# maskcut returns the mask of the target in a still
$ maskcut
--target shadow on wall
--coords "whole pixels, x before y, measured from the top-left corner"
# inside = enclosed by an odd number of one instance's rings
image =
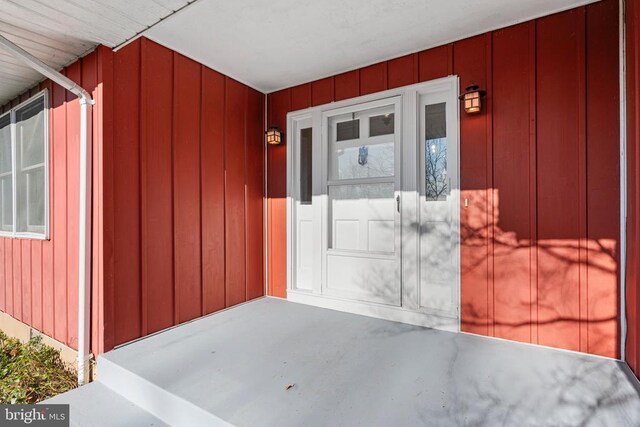
[[[575,228],[567,227],[567,218],[559,212],[557,222],[543,230],[540,225],[517,232],[506,230],[500,219],[500,196],[498,190],[463,190],[461,208],[461,307],[462,329],[477,333],[613,357],[618,357],[619,339],[619,298],[617,237],[589,238],[580,235],[577,218],[568,218],[576,223]],[[553,238],[531,238],[532,233],[542,237],[543,233]],[[469,199],[469,206],[464,208],[464,198]],[[530,219],[521,222],[526,226]]]
[[[574,219],[565,214],[558,214],[554,230],[531,227],[529,218],[512,220],[513,224],[500,219],[500,191],[471,190],[462,192],[460,231],[461,277],[460,313],[462,331],[612,357],[619,357],[619,298],[617,238],[581,238],[578,226],[572,229],[566,225]],[[421,305],[447,313],[456,294],[446,297],[437,282],[451,283],[445,272],[449,250],[441,244],[420,245],[421,274],[425,274],[425,267],[439,270],[419,289]],[[400,278],[391,278],[389,269],[380,264],[370,268],[367,273],[351,281],[350,286],[361,293],[359,299],[393,305],[400,294],[399,286],[389,286],[390,282],[400,283]],[[355,223],[383,217],[395,211],[394,199],[375,204],[370,203],[371,197],[349,199],[348,213],[357,212],[359,204],[366,204],[368,215],[352,218]],[[407,231],[420,230],[420,239],[428,238],[428,242],[449,242],[451,227],[426,222],[420,226],[414,223],[406,227]],[[418,263],[405,252],[404,265]],[[331,287],[340,287],[342,279],[335,279]],[[529,236],[543,234],[553,237],[536,239]],[[469,199],[469,207],[464,206],[464,198]],[[387,227],[394,221],[383,221]],[[444,293],[452,289],[446,284]]]

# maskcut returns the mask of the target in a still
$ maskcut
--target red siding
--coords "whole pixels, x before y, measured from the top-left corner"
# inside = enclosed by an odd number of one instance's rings
[[[494,166],[493,175],[493,187],[498,198],[494,203],[494,210],[492,223],[494,236],[494,319],[495,335],[502,338],[528,342],[532,341],[533,310],[523,310],[522,307],[530,307],[534,299],[535,283],[531,276],[531,260],[535,253],[532,239],[535,226],[529,215],[536,200],[531,198],[530,187],[535,180],[535,168],[530,167],[531,158],[535,156],[535,146],[530,145],[531,122],[535,120],[535,111],[530,110],[530,101],[535,97],[528,84],[533,73],[532,60],[535,56],[535,45],[532,36],[536,34],[534,25],[527,23],[497,31],[493,35],[493,139]],[[526,266],[521,269],[513,269],[513,265]]]
[[[618,143],[618,1],[608,0],[334,76],[335,101],[455,74],[460,77],[460,89],[474,82],[488,91],[482,115],[460,115],[461,202],[469,198],[469,208],[461,207],[461,310],[462,330],[481,334],[617,357],[619,344],[618,270],[619,186]],[[283,202],[286,171],[282,147],[269,147],[269,293],[278,296],[286,296],[286,249],[282,243],[286,238],[286,213]],[[306,106],[300,96],[309,84],[268,95],[269,120],[284,129],[286,113]]]
[[[426,81],[444,77],[453,73],[453,44],[449,44],[420,52],[418,55],[419,61],[419,81]]]
[[[50,336],[54,336],[55,332],[54,327],[55,308],[54,279],[54,243],[50,240],[42,243],[43,248],[42,259],[42,305],[43,321],[41,331]],[[49,174],[49,190],[50,204],[49,206],[50,214],[49,218],[50,236],[53,237],[54,202],[55,204],[54,182],[53,178],[55,172],[53,159],[57,152],[54,136],[56,132],[54,118],[56,113],[52,110],[56,105],[56,100],[54,96],[56,92],[55,87],[51,82],[45,82],[42,86],[49,91],[49,102],[51,110],[49,112],[49,163],[50,167]],[[4,274],[0,279],[7,277],[7,251],[4,250],[4,261],[3,266]],[[9,306],[9,296],[8,293],[5,299],[7,306],[7,311],[10,315]],[[0,241],[0,249],[7,249],[6,248],[6,240],[3,245]],[[5,290],[10,289],[5,279],[4,286]]]
[[[264,294],[263,210],[264,136],[264,95],[142,37],[115,52],[102,46],[64,71],[92,92],[96,103],[93,112],[93,181],[92,352],[101,353],[130,340]],[[45,241],[0,238],[0,310],[73,347],[77,346],[77,285],[79,104],[76,98],[58,86],[45,81],[42,86],[50,89],[50,150],[51,240]]]
[[[66,285],[67,273],[67,264],[66,260],[67,248],[67,237],[66,233],[67,217],[67,190],[66,173],[67,167],[66,160],[67,142],[66,125],[67,121],[66,100],[66,91],[56,84],[53,88],[53,115],[50,128],[54,131],[49,146],[54,148],[50,158],[53,194],[50,194],[51,206],[50,233],[53,245],[53,275],[54,333],[54,337],[63,342],[67,342],[67,289]]]
[[[153,42],[143,39],[140,64],[141,70],[141,136],[141,168],[142,244],[142,336],[172,326],[175,320],[174,305],[174,242],[173,205],[174,201],[173,180],[173,143],[172,139],[173,109],[173,52]],[[128,187],[114,187],[116,198],[119,191],[129,191]],[[122,215],[117,204],[115,210],[116,217]],[[116,152],[114,162],[117,166],[120,154]],[[115,55],[116,60],[121,53]]]
[[[355,70],[349,72],[337,75],[334,79],[335,95],[335,100],[337,101],[359,96],[360,92],[359,70]]]
[[[639,314],[640,306],[640,198],[638,194],[640,187],[640,48],[639,44],[640,36],[640,3],[636,0],[626,2],[626,68],[627,125],[627,233],[626,298],[627,333],[626,342],[626,360],[636,375],[640,375],[640,318]]]
[[[224,160],[225,76],[203,66],[202,73],[202,117],[209,118],[201,121],[201,179],[202,201],[202,285],[203,291],[202,312],[206,314],[225,308],[225,287],[220,285],[225,282],[225,216],[224,209],[225,192],[224,183],[225,165]]]
[[[291,88],[291,106],[292,110],[299,110],[307,108],[311,106],[312,88],[312,84],[305,84]],[[316,92],[318,86],[316,83]]]
[[[173,133],[173,164],[174,208],[175,276],[176,320],[177,324],[201,316],[201,225],[200,210],[201,206],[200,171],[200,141],[201,65],[181,55],[174,54],[174,69],[173,84],[174,90]]]
[[[140,183],[140,84],[140,41],[136,40],[118,54],[114,61],[114,83],[113,92],[114,104],[118,106],[113,112],[115,121],[120,125],[114,129],[113,152],[118,164],[118,173],[113,175],[113,186],[117,188],[129,187],[129,191],[114,193],[114,204],[119,214],[114,217],[114,252],[119,255],[114,259],[114,270],[113,291],[114,299],[121,302],[114,306],[114,338],[116,342],[125,342],[141,335],[141,318],[140,314],[141,294],[138,284],[140,279],[141,266]]]
[[[322,105],[334,101],[334,84],[333,77],[332,77],[319,80],[311,83],[311,97],[313,106]],[[293,96],[292,99],[293,102]]]
[[[387,70],[388,74],[388,88],[393,88],[405,86],[417,83],[418,79],[418,54],[413,54],[388,61],[388,66]]]
[[[287,239],[286,224],[286,146],[282,144],[277,146],[269,147],[267,151],[267,172],[268,176],[267,183],[267,223],[269,261],[268,270],[268,283],[269,295],[286,298],[286,243]],[[286,133],[286,114],[290,109],[291,101],[289,89],[285,89],[268,95],[268,124],[277,126]]]
[[[490,160],[487,150],[491,144],[488,133],[490,111],[490,101],[491,91],[485,100],[485,114],[473,115],[460,114],[460,156],[461,178],[461,196],[463,200],[467,198],[469,202],[469,208],[461,207],[461,314],[464,330],[492,336],[493,318],[490,305],[492,302],[489,293],[489,267],[491,263],[489,248],[489,235],[491,231],[489,222],[491,193],[487,173]],[[455,74],[459,75],[461,89],[472,83],[487,87],[487,69],[490,58],[488,50],[490,43],[490,35],[486,34],[462,41],[455,44],[454,55]]]
[[[226,306],[230,306],[246,300],[245,279],[246,279],[245,238],[244,226],[245,222],[245,146],[244,142],[245,130],[247,87],[227,77],[226,82],[226,89],[225,106],[227,113],[225,117],[225,222],[226,286]]]
[[[263,205],[264,193],[264,145],[259,143],[264,137],[264,95],[258,91],[248,88],[247,110],[245,128],[245,164],[246,172],[245,185],[246,265],[246,300],[252,299],[264,295],[264,209]]]
[[[93,260],[91,297],[92,301],[91,332],[91,348],[94,353],[101,353],[106,348],[112,348],[114,340],[113,324],[114,320],[113,292],[114,270],[113,247],[114,241],[113,180],[114,182],[113,147],[114,125],[113,118],[114,106],[113,93],[110,89],[113,85],[113,51],[101,45],[97,50],[97,86],[93,97],[100,100],[98,108],[93,108],[93,162],[92,166],[93,182],[93,225],[92,256]]]
[[[21,239],[0,238],[0,293],[2,301],[0,307],[4,312],[67,345],[77,348],[77,306],[78,226],[79,130],[79,104],[77,98],[59,86],[46,81],[9,103],[13,106],[44,89],[49,91],[49,146],[50,240],[44,241]],[[91,92],[96,102],[93,112],[94,126],[94,150],[96,157],[101,153],[103,134],[98,130],[104,110],[101,86],[103,80],[99,72],[99,63],[104,63],[111,54],[110,50],[100,47],[62,72],[81,84]],[[101,196],[102,178],[94,180],[94,201]],[[94,211],[94,230],[101,229],[101,217]],[[92,311],[100,313],[98,306],[103,303],[95,298],[92,303]],[[93,284],[97,293],[103,282],[101,278]],[[100,271],[95,257],[92,270]],[[100,240],[94,235],[96,249],[100,248]],[[96,338],[94,348],[98,349],[98,342]]]
[[[114,275],[122,280],[114,282],[113,306],[116,312],[112,346],[264,294],[262,228],[263,196],[263,138],[264,95],[147,39],[143,38],[114,53],[114,80],[130,86],[119,89],[114,86],[114,98],[120,112],[113,115],[117,134],[114,142],[113,165],[127,165],[126,176],[118,177],[120,166],[115,169],[113,186],[115,227],[114,238],[117,247],[127,249],[114,251]],[[139,75],[139,80],[125,81],[130,74]],[[142,260],[138,270],[137,256]]]
[[[537,176],[538,200],[538,329],[540,343],[575,350],[580,350],[580,337],[581,245],[583,214],[580,204],[584,196],[582,187],[584,166],[581,152],[584,146],[584,134],[581,108],[584,104],[584,9],[540,19],[537,28],[537,121],[538,125],[537,151],[538,163],[545,168]]]
[[[586,78],[586,129],[587,213],[586,272],[587,276],[586,291],[587,345],[589,352],[608,355],[617,354],[620,338],[618,317],[620,300],[618,267],[620,260],[619,240],[611,237],[619,235],[619,221],[612,221],[612,217],[620,216],[619,195],[619,182],[620,170],[618,161],[620,128],[611,124],[619,120],[619,71],[615,61],[619,61],[618,42],[618,34],[612,30],[618,26],[618,8],[616,2],[601,2],[587,9],[586,64],[588,72]]]
[[[377,92],[382,91],[387,89],[387,62],[383,62],[362,68],[359,73],[360,77],[360,95],[364,95]]]

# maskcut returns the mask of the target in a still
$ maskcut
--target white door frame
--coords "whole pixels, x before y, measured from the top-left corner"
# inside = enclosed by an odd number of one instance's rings
[[[287,118],[287,220],[287,299],[291,301],[413,324],[458,332],[460,328],[459,312],[460,280],[459,245],[458,246],[458,271],[455,293],[457,307],[455,316],[448,316],[441,313],[433,313],[420,308],[418,298],[419,280],[416,259],[419,249],[418,181],[419,173],[418,145],[419,121],[419,102],[421,94],[447,90],[451,104],[455,103],[455,117],[449,118],[455,122],[455,143],[457,147],[457,182],[460,183],[459,126],[459,81],[457,75],[439,79],[288,113]],[[322,116],[328,111],[401,96],[402,134],[401,203],[402,305],[398,307],[350,300],[322,295],[322,285],[325,280],[327,237],[327,226],[322,219],[326,217],[328,202],[326,191],[327,153]],[[310,119],[313,127],[313,158],[322,160],[314,162],[312,176],[314,220],[314,268],[312,289],[297,289],[295,285],[295,244],[296,204],[295,195],[297,191],[294,164],[297,154],[295,150],[296,122]],[[459,231],[460,202],[454,214],[458,221],[455,228]],[[459,187],[456,192],[459,200]],[[316,243],[319,237],[321,244]]]

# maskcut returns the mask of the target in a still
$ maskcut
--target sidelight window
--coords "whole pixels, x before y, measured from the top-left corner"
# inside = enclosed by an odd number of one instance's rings
[[[446,103],[440,103],[425,106],[425,122],[426,126],[425,145],[424,149],[425,155],[425,170],[426,200],[431,201],[445,200],[450,192],[450,180],[447,174],[447,146],[446,123]]]

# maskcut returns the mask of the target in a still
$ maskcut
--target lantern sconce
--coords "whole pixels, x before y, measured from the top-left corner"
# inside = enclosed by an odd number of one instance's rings
[[[272,145],[280,145],[282,142],[282,134],[278,127],[274,126],[270,126],[266,132],[265,132],[267,144]]]
[[[459,100],[464,101],[464,108],[467,114],[472,114],[479,113],[482,107],[481,98],[486,96],[486,91],[480,90],[478,85],[472,84],[466,88],[464,93],[459,96]]]

